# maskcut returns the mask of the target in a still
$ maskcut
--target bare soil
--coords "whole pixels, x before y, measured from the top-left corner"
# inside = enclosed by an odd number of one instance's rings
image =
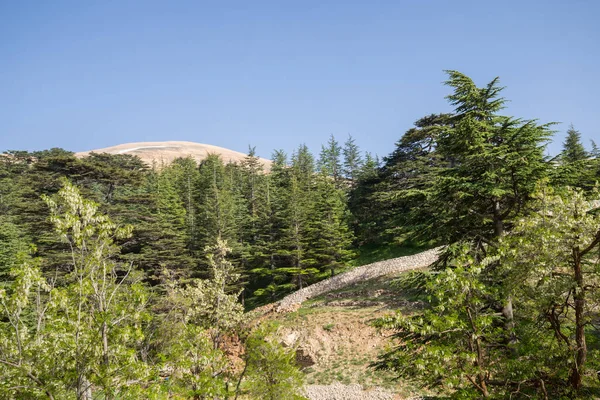
[[[390,286],[391,276],[386,276],[353,285],[321,296],[305,302],[292,313],[268,313],[262,317],[280,322],[280,333],[283,343],[288,346],[297,348],[297,359],[306,375],[307,395],[311,400],[330,399],[414,399],[426,394],[430,394],[406,382],[398,381],[392,373],[384,371],[376,371],[369,365],[392,344],[389,338],[392,332],[379,330],[371,325],[376,318],[392,314],[399,308],[407,314],[421,309],[424,305],[421,300],[402,293]]]
[[[122,144],[110,147],[76,153],[76,157],[85,157],[91,153],[128,154],[135,155],[139,157],[150,166],[154,165],[158,166],[170,164],[174,159],[179,158],[191,157],[198,162],[202,161],[210,154],[217,154],[221,156],[222,160],[226,163],[230,162],[237,163],[243,160],[246,156],[246,154],[221,147],[193,142],[177,141],[167,141],[165,142],[142,142]],[[263,158],[259,159],[268,171],[271,161]]]

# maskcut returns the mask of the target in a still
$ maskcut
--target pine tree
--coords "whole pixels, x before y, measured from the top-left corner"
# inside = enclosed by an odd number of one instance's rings
[[[341,157],[342,153],[342,149],[332,133],[326,145],[323,145],[321,151],[319,159],[317,164],[319,167],[320,172],[332,177],[336,183],[340,182],[343,173]]]
[[[197,206],[196,201],[199,196],[197,192],[199,176],[198,165],[192,157],[175,159],[168,168],[173,179],[173,183],[178,194],[179,198],[185,209],[185,224],[186,228],[187,244],[188,249],[194,254],[199,250],[196,246],[197,244],[195,240],[197,233]]]
[[[21,170],[14,181],[15,189],[12,195],[13,204],[10,213],[19,217],[13,220],[18,223],[20,231],[27,237],[31,238],[38,254],[44,254],[42,268],[44,272],[62,275],[66,272],[69,261],[69,255],[67,246],[57,238],[47,217],[47,208],[41,198],[42,195],[54,195],[60,190],[62,178],[69,177],[75,184],[83,180],[86,170],[81,160],[74,157],[73,153],[60,149],[54,148],[33,153],[21,152],[14,153],[14,168]],[[85,194],[91,195],[90,191],[84,189]]]
[[[285,249],[288,244],[286,235],[288,226],[287,213],[290,198],[289,193],[291,169],[287,164],[287,156],[283,150],[278,150],[273,153],[270,174],[266,176],[266,200],[265,209],[267,213],[265,225],[267,235],[264,250],[266,258],[263,264],[255,266],[252,272],[256,278],[258,287],[254,289],[253,295],[263,302],[275,301],[277,297],[296,287],[291,281],[288,269],[290,262],[290,255]]]
[[[205,248],[216,245],[217,240],[227,241],[231,249],[231,260],[236,267],[236,271],[241,277],[236,283],[236,287],[231,289],[244,289],[248,284],[248,273],[245,269],[245,258],[249,250],[243,241],[243,228],[247,219],[247,210],[240,188],[242,180],[242,174],[240,166],[230,163],[225,166],[218,155],[209,155],[200,165],[197,191],[198,195],[197,203],[198,207],[197,219],[198,223],[196,242],[198,248]],[[209,267],[204,260],[199,259],[199,269],[198,274],[205,277]]]
[[[307,251],[309,246],[308,227],[309,212],[312,200],[312,191],[304,189],[302,182],[297,176],[292,175],[290,179],[289,190],[287,197],[287,208],[285,211],[285,226],[283,230],[283,236],[277,253],[281,256],[286,256],[287,260],[287,265],[285,269],[293,278],[294,284],[301,289],[311,278],[314,274],[318,273],[318,269],[311,267],[311,263],[307,258]]]
[[[581,142],[581,133],[575,129],[572,123],[567,131],[567,136],[565,141],[563,144],[562,159],[567,163],[573,163],[579,161],[584,160],[588,158],[588,154],[585,150],[584,146]]]
[[[79,183],[89,189],[97,201],[107,205],[111,205],[115,203],[114,198],[115,194],[124,187],[137,186],[141,186],[148,168],[139,157],[126,154],[112,154],[104,153],[102,154],[92,153],[81,160],[86,172]],[[71,175],[68,176],[73,179]]]
[[[345,199],[346,195],[343,190],[336,188],[332,178],[320,173],[315,179],[314,199],[307,219],[307,233],[309,245],[306,250],[307,263],[322,272],[329,272],[333,276],[336,270],[351,258],[352,253],[349,249],[353,240],[348,224],[348,212]]]
[[[598,179],[598,174],[600,167],[597,160],[593,158],[592,154],[587,152],[581,142],[581,135],[571,124],[567,132],[567,136],[563,146],[563,150],[558,158],[560,162],[552,171],[551,182],[556,186],[567,186],[580,188],[588,192],[593,191]]]
[[[314,159],[311,153],[305,145],[301,145],[293,155],[291,167],[287,167],[285,154],[281,151],[275,152],[273,157],[274,161],[269,179],[270,227],[270,232],[269,236],[271,245],[269,269],[263,268],[255,272],[268,276],[270,281],[265,289],[256,291],[257,296],[269,296],[273,298],[278,294],[283,293],[297,287],[303,287],[319,270],[311,267],[306,255],[308,244],[307,232],[309,215],[313,197]]]
[[[600,149],[597,145],[594,140],[591,140],[591,145],[592,149],[590,153],[592,154],[590,155],[596,159],[600,158]]]
[[[449,129],[442,129],[437,143],[439,152],[450,164],[435,182],[428,196],[431,213],[437,213],[435,225],[431,225],[431,234],[449,242],[479,238],[488,239],[501,236],[505,232],[506,223],[521,213],[535,188],[536,182],[547,174],[547,165],[544,159],[544,144],[550,136],[549,125],[538,125],[533,121],[525,121],[502,116],[497,113],[504,107],[505,100],[499,96],[503,88],[498,85],[498,77],[483,88],[478,88],[470,78],[456,71],[448,71],[449,78],[446,84],[453,89],[453,93],[447,97],[455,109]]]
[[[362,157],[353,137],[349,134],[348,138],[344,144],[343,152],[344,160],[344,169],[343,167],[344,177],[347,179],[353,184],[358,180],[363,163]]]
[[[270,240],[271,223],[270,218],[271,211],[270,198],[270,191],[268,177],[263,170],[263,166],[256,154],[254,148],[250,148],[249,155],[239,164],[240,178],[239,183],[235,185],[235,189],[239,194],[241,205],[239,211],[240,218],[238,224],[240,231],[239,237],[240,245],[240,259],[241,267],[248,276],[250,295],[260,286],[263,281],[265,268],[269,264],[272,244]],[[245,290],[242,294],[244,299],[247,297]]]
[[[437,150],[437,142],[441,134],[446,130],[450,129],[451,116],[447,114],[433,114],[422,118],[415,122],[415,127],[408,130],[396,144],[396,149],[385,159],[379,175],[380,180],[369,200],[375,204],[380,220],[380,237],[395,241],[405,237],[413,239],[426,239],[437,220],[436,212],[422,205],[427,201],[427,191],[434,183],[443,169],[449,166],[448,161],[444,160]]]
[[[297,178],[302,189],[309,189],[311,180],[315,170],[315,165],[314,158],[307,146],[303,144],[298,147],[298,149],[292,154],[291,163],[292,174]]]
[[[180,279],[192,275],[194,267],[194,262],[187,248],[188,239],[186,235],[186,210],[181,202],[174,185],[175,180],[173,174],[173,169],[164,168],[159,171],[153,171],[148,176],[146,187],[150,201],[145,220],[149,222],[145,227],[148,240],[141,252],[141,257],[140,261],[148,271],[151,279],[157,282],[160,276],[164,274],[164,270],[169,270],[170,276]]]
[[[11,269],[15,267],[19,258],[19,254],[25,253],[29,250],[28,245],[28,241],[25,237],[19,226],[13,222],[13,220],[10,216],[0,215],[0,291],[3,285],[7,285],[11,279],[10,273]]]
[[[198,208],[198,234],[197,239],[199,248],[204,248],[215,245],[217,239],[226,240],[232,245],[238,242],[236,222],[235,202],[231,183],[231,174],[227,172],[224,164],[218,155],[209,155],[200,165],[197,192],[199,196],[197,200]]]
[[[373,207],[377,202],[377,187],[381,181],[379,169],[379,162],[368,151],[365,155],[365,161],[358,173],[358,179],[356,184],[349,193],[348,200],[348,204],[352,217],[351,223],[352,229],[360,244],[373,243],[382,239],[384,222],[383,216],[379,207]]]
[[[365,152],[365,160],[361,168],[360,167],[358,178],[361,180],[366,180],[371,179],[377,176],[380,165],[379,157],[376,154],[375,158],[370,152]]]

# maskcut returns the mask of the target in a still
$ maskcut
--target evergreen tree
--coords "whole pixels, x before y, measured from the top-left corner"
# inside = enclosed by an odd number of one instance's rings
[[[231,185],[231,175],[227,173],[225,166],[218,155],[210,155],[200,164],[197,194],[199,196],[197,200],[198,208],[198,233],[197,240],[199,249],[215,245],[217,239],[226,240],[230,243],[237,243],[236,213],[235,208],[236,204]]]
[[[236,287],[231,289],[242,289],[247,286],[249,277],[244,265],[248,250],[242,238],[244,222],[247,218],[247,210],[240,189],[242,178],[242,173],[239,166],[232,164],[224,165],[218,155],[210,155],[200,164],[197,194],[199,196],[197,200],[198,210],[198,225],[196,243],[199,248],[205,248],[216,245],[217,240],[227,241],[231,247],[231,259],[241,277],[236,283]],[[209,267],[204,260],[199,259],[199,276],[206,276]]]
[[[290,179],[289,190],[287,197],[287,208],[285,211],[285,226],[283,230],[283,236],[278,249],[278,254],[285,257],[285,270],[293,277],[293,281],[297,288],[302,288],[311,278],[314,274],[318,273],[318,269],[311,267],[311,263],[307,258],[306,253],[309,247],[308,224],[309,212],[312,200],[312,191],[308,191],[303,188],[302,182],[296,175],[292,175]]]
[[[341,157],[342,155],[342,149],[336,139],[332,133],[326,145],[323,144],[318,162],[319,171],[327,175],[332,177],[337,184],[340,181],[343,173]]]
[[[344,144],[343,152],[344,160],[344,177],[349,180],[354,185],[358,179],[363,163],[362,157],[353,137],[349,134],[348,138]]]
[[[23,168],[16,176],[13,203],[10,213],[19,217],[13,220],[18,223],[20,231],[27,237],[32,239],[38,254],[44,254],[42,269],[47,273],[63,275],[68,269],[69,257],[68,247],[57,238],[47,217],[47,208],[42,199],[42,195],[55,195],[61,187],[61,178],[68,177],[75,183],[81,182],[86,172],[85,165],[70,152],[60,149],[54,148],[52,149],[32,153],[20,152],[13,153],[14,168],[18,169]],[[83,190],[89,195],[89,191]]]
[[[155,170],[148,174],[145,190],[147,194],[148,203],[145,212],[140,213],[144,216],[144,223],[138,222],[139,230],[143,232],[144,242],[139,252],[139,257],[133,258],[147,271],[148,277],[154,283],[158,283],[160,276],[164,273],[164,269],[168,270],[171,277],[184,278],[192,274],[194,267],[194,262],[187,247],[189,240],[186,235],[186,210],[181,202],[174,185],[175,180],[171,169],[165,167],[160,171]]]
[[[586,152],[584,147],[581,142],[581,134],[571,125],[567,131],[567,136],[566,140],[563,144],[563,150],[558,158],[560,162],[552,171],[551,180],[555,186],[567,186],[580,188],[590,193],[594,188],[598,179],[598,174],[600,167],[597,160],[593,158],[592,154]]]
[[[425,287],[431,306],[418,313],[407,315],[398,314],[378,321],[379,326],[395,330],[398,346],[380,358],[377,367],[394,371],[403,379],[413,379],[429,387],[452,387],[456,398],[506,398],[517,394],[530,398],[589,398],[597,387],[598,360],[593,356],[586,342],[594,337],[596,329],[591,327],[593,320],[586,317],[598,304],[598,248],[600,242],[598,202],[587,201],[581,191],[566,190],[557,196],[550,188],[542,186],[534,195],[530,206],[532,213],[516,222],[513,229],[492,246],[484,245],[486,256],[474,253],[469,243],[453,247],[454,255],[445,270],[430,273]],[[492,304],[502,302],[507,294],[512,298],[518,311],[513,322],[518,341],[507,342],[502,326],[504,322],[502,314],[495,312]]]
[[[197,244],[195,240],[197,236],[198,223],[197,219],[197,206],[196,201],[199,196],[198,191],[198,184],[199,176],[198,165],[194,159],[188,157],[175,159],[169,168],[173,181],[181,202],[184,206],[185,210],[185,223],[187,234],[187,247],[193,253],[198,252]]]
[[[266,200],[265,209],[267,213],[266,229],[267,237],[264,250],[267,258],[263,264],[255,266],[252,271],[259,283],[259,287],[254,289],[253,294],[263,301],[273,301],[280,295],[289,291],[296,286],[290,280],[289,276],[290,254],[284,249],[288,244],[286,235],[288,226],[287,211],[290,198],[289,193],[291,169],[287,164],[287,156],[282,150],[278,150],[273,153],[270,175],[266,176]]]
[[[314,158],[307,146],[303,144],[298,147],[298,149],[292,154],[291,163],[292,174],[297,178],[302,189],[309,189],[312,178],[315,171],[315,165]]]
[[[377,176],[380,164],[379,157],[376,155],[374,158],[370,152],[365,152],[365,160],[362,166],[359,171],[359,179],[364,180],[372,179]]]
[[[592,149],[590,153],[592,157],[593,157],[596,159],[600,158],[600,150],[594,140],[591,140],[591,145]]]
[[[89,188],[97,201],[109,205],[115,204],[115,195],[121,189],[126,187],[142,185],[145,174],[148,170],[147,166],[143,163],[139,157],[126,154],[112,154],[104,153],[102,154],[92,153],[81,160],[85,171],[80,184]],[[72,175],[67,175],[72,179]]]
[[[20,254],[28,252],[28,241],[18,225],[12,222],[12,218],[5,215],[0,215],[0,289],[3,286],[8,284],[11,279],[10,271],[16,266]]]
[[[499,96],[503,88],[499,86],[497,77],[483,88],[478,88],[470,78],[456,71],[448,71],[449,78],[446,84],[453,89],[453,93],[447,97],[455,109],[449,128],[441,130],[437,143],[437,152],[450,163],[450,168],[445,168],[428,193],[427,207],[431,207],[430,215],[437,212],[436,223],[431,225],[430,233],[448,242],[459,240],[488,239],[501,236],[505,231],[507,223],[523,212],[537,182],[547,174],[547,165],[543,157],[544,145],[551,133],[546,125],[538,125],[533,121],[524,121],[498,115],[504,104],[505,100]]]
[[[447,114],[433,114],[422,118],[415,122],[415,127],[408,130],[396,144],[396,150],[385,159],[379,175],[380,182],[376,185],[375,193],[370,198],[371,202],[377,204],[376,208],[380,219],[379,228],[381,237],[393,242],[406,238],[426,239],[437,220],[437,211],[422,206],[427,202],[427,192],[438,178],[443,169],[450,165],[440,154],[437,150],[437,141],[444,131],[450,129],[450,122],[451,116]]]
[[[248,276],[251,294],[259,286],[263,277],[261,272],[269,263],[271,252],[270,233],[271,229],[270,212],[270,189],[267,175],[263,172],[263,166],[256,154],[254,148],[251,148],[248,155],[239,165],[240,175],[240,182],[235,185],[235,190],[239,193],[238,197],[241,203],[239,212],[240,218],[238,225],[240,229],[239,239],[241,252],[240,256],[241,267]],[[242,293],[244,300],[246,297],[246,290]]]
[[[380,207],[374,207],[375,201],[375,194],[379,183],[381,182],[378,163],[368,151],[365,155],[365,161],[359,172],[357,183],[350,191],[348,197],[348,205],[351,215],[350,225],[360,245],[369,243],[373,243],[381,239],[383,235],[382,227],[384,221]]]
[[[332,277],[337,268],[342,266],[351,258],[352,253],[349,249],[352,243],[353,238],[348,225],[348,211],[346,205],[344,191],[336,188],[332,178],[320,173],[315,179],[314,199],[307,222],[308,245],[306,251],[307,263],[323,272],[329,271]]]
[[[581,133],[575,129],[572,123],[567,131],[567,136],[565,141],[563,144],[562,158],[565,163],[573,163],[579,161],[584,160],[588,158],[588,154],[585,150],[584,146],[581,142]]]

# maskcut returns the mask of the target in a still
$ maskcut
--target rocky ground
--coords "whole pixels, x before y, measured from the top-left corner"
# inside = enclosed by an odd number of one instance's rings
[[[415,312],[425,306],[423,299],[404,292],[394,285],[394,280],[408,271],[427,267],[437,259],[440,247],[412,255],[390,259],[361,266],[293,293],[276,303],[253,310],[255,320],[273,320],[280,324],[279,333],[284,344],[297,349],[297,361],[302,367],[306,377],[305,395],[311,400],[350,400],[354,399],[369,400],[391,399],[398,400],[418,399],[434,394],[397,379],[393,374],[387,371],[376,371],[371,365],[379,355],[392,345],[390,338],[391,332],[383,332],[371,326],[374,320],[399,310],[405,313]]]
[[[309,385],[306,387],[305,394],[310,400],[390,400],[399,399],[393,393],[387,390],[379,388],[376,388],[372,390],[365,390],[361,385],[355,384],[345,385],[338,382],[330,385]]]
[[[391,283],[401,274],[397,272],[354,283],[343,288],[325,293],[298,304],[287,312],[276,312],[276,307],[272,306],[271,311],[266,313],[263,318],[277,321],[280,325],[279,332],[284,344],[297,349],[297,361],[302,366],[306,376],[306,396],[311,400],[342,400],[416,399],[423,395],[430,394],[408,383],[396,380],[392,373],[384,371],[376,371],[369,365],[390,345],[389,332],[382,332],[373,327],[372,323],[375,319],[392,313],[399,309],[406,313],[415,312],[424,306],[422,299],[402,293]]]

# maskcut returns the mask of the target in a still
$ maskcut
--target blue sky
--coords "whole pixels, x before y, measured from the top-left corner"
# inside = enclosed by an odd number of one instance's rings
[[[529,1],[238,1],[18,1],[0,0],[0,151],[8,149],[36,150],[57,147],[78,151],[137,141],[187,140],[217,145],[245,152],[249,145],[256,146],[259,155],[269,157],[273,149],[281,148],[289,152],[303,142],[316,152],[332,133],[342,142],[351,133],[361,148],[383,156],[393,151],[394,144],[415,120],[429,113],[449,111],[443,69],[456,69],[472,77],[480,86],[499,75],[510,103],[505,114],[561,123],[550,152],[559,152],[567,126],[572,122],[582,134],[586,145],[594,138],[600,143],[598,124],[600,83],[600,2],[595,0]]]

